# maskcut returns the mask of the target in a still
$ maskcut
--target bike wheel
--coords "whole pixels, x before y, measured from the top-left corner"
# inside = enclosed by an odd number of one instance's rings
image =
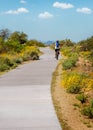
[[[56,60],[58,60],[58,56],[59,54],[57,50],[56,55]]]

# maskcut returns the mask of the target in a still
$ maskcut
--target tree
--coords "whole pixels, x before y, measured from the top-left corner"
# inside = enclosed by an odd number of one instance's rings
[[[5,40],[8,39],[10,35],[10,30],[6,28],[7,29],[1,29],[0,32],[0,37],[2,37],[4,41]]]
[[[21,44],[23,44],[27,42],[27,35],[26,34],[22,32],[21,34],[20,32],[19,40]]]
[[[9,40],[16,41],[20,43],[21,44],[23,44],[27,42],[27,35],[25,33],[16,31],[10,35]]]

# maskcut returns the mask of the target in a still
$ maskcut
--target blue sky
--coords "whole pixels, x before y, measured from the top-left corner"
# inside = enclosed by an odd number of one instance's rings
[[[8,28],[11,32],[16,31],[21,31],[25,32],[28,36],[29,39],[33,39],[45,41],[50,40],[59,40],[70,39],[75,42],[86,39],[87,38],[91,36],[93,36],[93,0],[0,0],[0,29]]]

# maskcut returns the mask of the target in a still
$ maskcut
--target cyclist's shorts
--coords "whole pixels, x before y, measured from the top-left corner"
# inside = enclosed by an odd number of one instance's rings
[[[57,48],[59,49],[55,49],[55,52],[59,51],[61,49]]]

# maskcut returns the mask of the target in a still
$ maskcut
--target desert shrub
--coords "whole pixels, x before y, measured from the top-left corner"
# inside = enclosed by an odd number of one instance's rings
[[[71,49],[73,48],[69,47],[62,47],[62,49],[61,50],[63,55],[69,57],[67,56],[71,53]]]
[[[93,67],[93,50],[91,51],[90,52],[90,53],[87,57],[87,58],[91,63]]]
[[[36,40],[31,40],[25,43],[27,44],[25,45],[30,46],[36,46],[41,47],[45,47],[45,44]]]
[[[19,53],[19,51],[20,53],[23,48],[23,46],[17,41],[10,40],[8,41],[7,41],[5,45],[6,45],[6,51],[11,51],[12,50]]]
[[[30,60],[30,56],[26,53],[22,56],[23,61],[25,61]]]
[[[1,56],[0,59],[1,63],[4,64],[5,64],[11,68],[11,67],[15,66],[15,62],[14,62],[13,58],[8,55],[3,55],[5,56]]]
[[[75,43],[73,42],[69,39],[65,39],[65,40],[60,41],[60,43],[62,46],[63,47],[73,47]]]
[[[73,84],[73,85],[67,88],[67,92],[70,93],[74,93],[75,94],[79,93],[81,89],[79,85]]]
[[[5,59],[4,57],[4,63],[8,65],[10,67],[11,67],[15,64],[13,60],[6,57]]]
[[[77,60],[75,57],[70,57],[72,58],[69,58],[63,61],[62,66],[63,66],[63,70],[72,69],[70,68],[75,67]]]
[[[24,46],[24,47],[20,53],[19,52],[19,56],[23,61],[34,60],[40,59],[39,58],[40,53],[41,55],[40,49],[39,51],[38,47],[34,46],[26,46],[28,45]]]
[[[72,61],[68,59],[64,60],[64,62],[62,64],[63,70],[71,69],[73,65],[72,66]]]
[[[89,91],[93,89],[93,80],[88,74],[85,79],[84,77],[82,80],[82,84],[81,84],[83,87],[83,91]]]
[[[67,72],[62,75],[63,76],[62,81],[62,86],[64,86],[65,87],[67,92],[71,93],[75,93],[75,94],[79,93],[82,89],[82,88],[86,86],[83,86],[82,81],[84,79],[86,79],[86,75],[82,73],[72,72]]]
[[[38,60],[39,58],[38,53],[33,51],[30,53],[31,60]]]
[[[93,46],[93,36],[85,40],[83,40],[77,43],[81,46],[81,51],[88,51],[92,50]]]
[[[0,64],[0,69],[1,73],[3,71],[9,70],[9,66],[6,64]]]
[[[82,114],[89,117],[89,118],[93,118],[93,108],[92,108],[89,106],[82,109]]]
[[[88,96],[83,93],[81,93],[76,96],[76,97],[82,104],[85,103],[88,97]]]
[[[87,89],[90,89],[88,90],[93,89],[93,79],[89,79],[87,83]]]
[[[90,102],[90,107],[93,108],[93,98]]]
[[[11,56],[7,54],[2,54],[2,56],[0,58],[0,66],[1,70],[0,68],[1,71],[9,70],[9,69],[17,67],[17,65],[12,56]]]
[[[76,44],[75,47],[75,53],[76,51],[79,55],[81,48],[81,46]]]
[[[81,53],[80,51],[80,56],[83,57],[88,58],[90,56],[91,52],[92,51],[82,51]]]
[[[81,111],[82,114],[89,117],[89,118],[93,118],[93,98],[90,102],[89,106],[83,108]]]
[[[14,60],[15,63],[20,64],[24,61],[23,60],[21,57],[16,57]]]
[[[31,54],[31,52],[37,52],[39,55],[40,51],[38,48],[39,47],[31,46],[26,46],[22,49],[21,53],[26,54]]]

